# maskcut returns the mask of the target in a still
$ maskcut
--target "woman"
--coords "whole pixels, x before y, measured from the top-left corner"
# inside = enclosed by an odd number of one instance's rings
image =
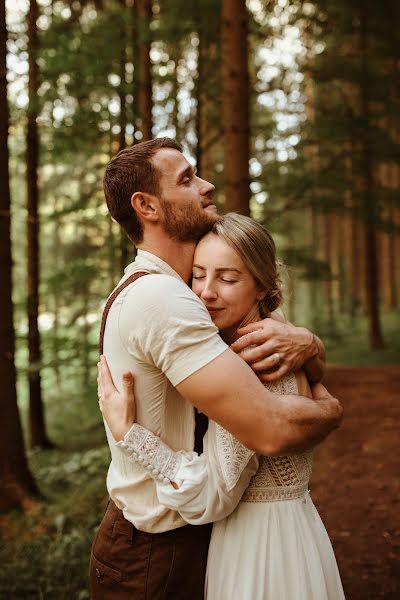
[[[214,523],[209,551],[205,597],[209,600],[341,600],[344,595],[333,551],[326,531],[308,493],[308,486],[312,462],[312,453],[278,457],[258,457],[215,422],[210,422],[202,456],[192,452],[175,452],[149,431],[135,423],[122,439],[118,435],[121,410],[134,404],[133,394],[106,393],[112,382],[104,357],[100,365],[99,386],[102,412],[118,442],[117,446],[134,461],[141,463],[157,483],[157,493],[160,503],[179,512],[186,521],[193,524]],[[282,301],[274,243],[268,232],[250,218],[235,214],[228,214],[198,243],[194,259],[192,288],[205,304],[224,341],[233,343],[241,326],[264,317],[278,318],[274,312]],[[299,371],[267,386],[276,393],[298,393],[312,397],[304,372]]]

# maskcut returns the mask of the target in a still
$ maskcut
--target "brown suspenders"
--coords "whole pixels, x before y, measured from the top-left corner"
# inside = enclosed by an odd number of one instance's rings
[[[113,292],[108,299],[103,312],[100,331],[99,351],[100,355],[103,354],[103,347],[105,327],[108,314],[111,307],[114,301],[120,293],[120,292],[137,279],[145,275],[150,274],[147,272],[137,272],[130,276],[118,287]]]
[[[105,326],[109,311],[114,301],[123,290],[137,279],[150,273],[146,272],[137,272],[130,276],[119,286],[113,292],[108,299],[103,312],[100,331],[99,353],[103,355],[103,349]],[[202,413],[199,413],[195,408],[195,420],[196,424],[195,429],[195,433],[194,450],[200,455],[203,451],[203,439],[208,427],[208,417]]]

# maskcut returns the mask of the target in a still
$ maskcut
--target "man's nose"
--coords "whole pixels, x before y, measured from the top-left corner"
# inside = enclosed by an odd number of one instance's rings
[[[215,190],[215,186],[211,183],[203,179],[198,177],[199,193],[203,196],[211,195],[214,191]]]

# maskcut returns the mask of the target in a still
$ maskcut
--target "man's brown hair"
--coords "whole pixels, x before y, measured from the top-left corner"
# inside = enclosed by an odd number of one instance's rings
[[[130,239],[135,243],[141,242],[143,238],[143,227],[131,204],[131,196],[138,191],[158,196],[160,195],[159,183],[160,177],[160,172],[153,164],[151,159],[160,148],[171,148],[182,152],[181,146],[171,138],[163,137],[139,143],[121,150],[110,162],[106,169],[103,181],[104,191],[108,209],[111,215],[121,226],[125,231]]]

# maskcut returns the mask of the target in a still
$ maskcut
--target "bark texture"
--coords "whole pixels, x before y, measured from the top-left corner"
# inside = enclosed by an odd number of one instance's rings
[[[40,337],[38,325],[39,294],[39,225],[38,206],[39,202],[38,179],[39,146],[37,120],[38,113],[37,102],[38,78],[37,55],[39,46],[36,22],[38,17],[38,9],[36,0],[30,0],[28,19],[29,58],[29,106],[28,113],[26,154],[27,172],[27,204],[28,220],[27,229],[28,251],[28,288],[27,292],[28,316],[29,381],[29,414],[30,442],[32,447],[48,448],[52,446],[46,435],[41,388],[41,379],[40,370],[41,358]]]
[[[365,247],[366,275],[365,282],[370,346],[373,350],[383,347],[383,341],[380,322],[379,307],[379,289],[376,223],[378,216],[378,209],[374,194],[373,163],[370,127],[370,108],[368,38],[368,8],[369,0],[361,0],[360,5],[360,49],[362,70],[361,93],[361,114],[364,124],[361,142],[361,148],[363,171],[363,214],[365,222]]]
[[[151,48],[150,37],[150,23],[152,15],[152,5],[151,0],[136,0],[137,20],[137,28],[139,40],[138,47],[138,81],[137,106],[140,129],[143,135],[142,141],[150,140],[152,137],[152,128],[153,124],[152,117],[152,86],[151,65],[150,52]]]
[[[247,43],[247,14],[245,0],[222,0],[221,38],[222,42],[221,52],[222,66],[223,98],[224,156],[224,172],[225,208],[226,212],[233,211],[248,215],[250,195],[249,184],[249,139],[250,135],[249,106],[248,48]]]
[[[11,224],[8,155],[8,115],[6,65],[6,46],[7,34],[5,16],[5,0],[0,0],[0,168],[0,268],[2,276],[2,291],[0,295],[0,378],[2,390],[1,397],[2,416],[0,420],[0,513],[15,508],[27,508],[33,503],[33,497],[38,491],[28,468],[24,450],[23,436],[17,403],[16,386],[16,375],[14,359],[15,344],[12,297],[12,266],[10,224]]]

